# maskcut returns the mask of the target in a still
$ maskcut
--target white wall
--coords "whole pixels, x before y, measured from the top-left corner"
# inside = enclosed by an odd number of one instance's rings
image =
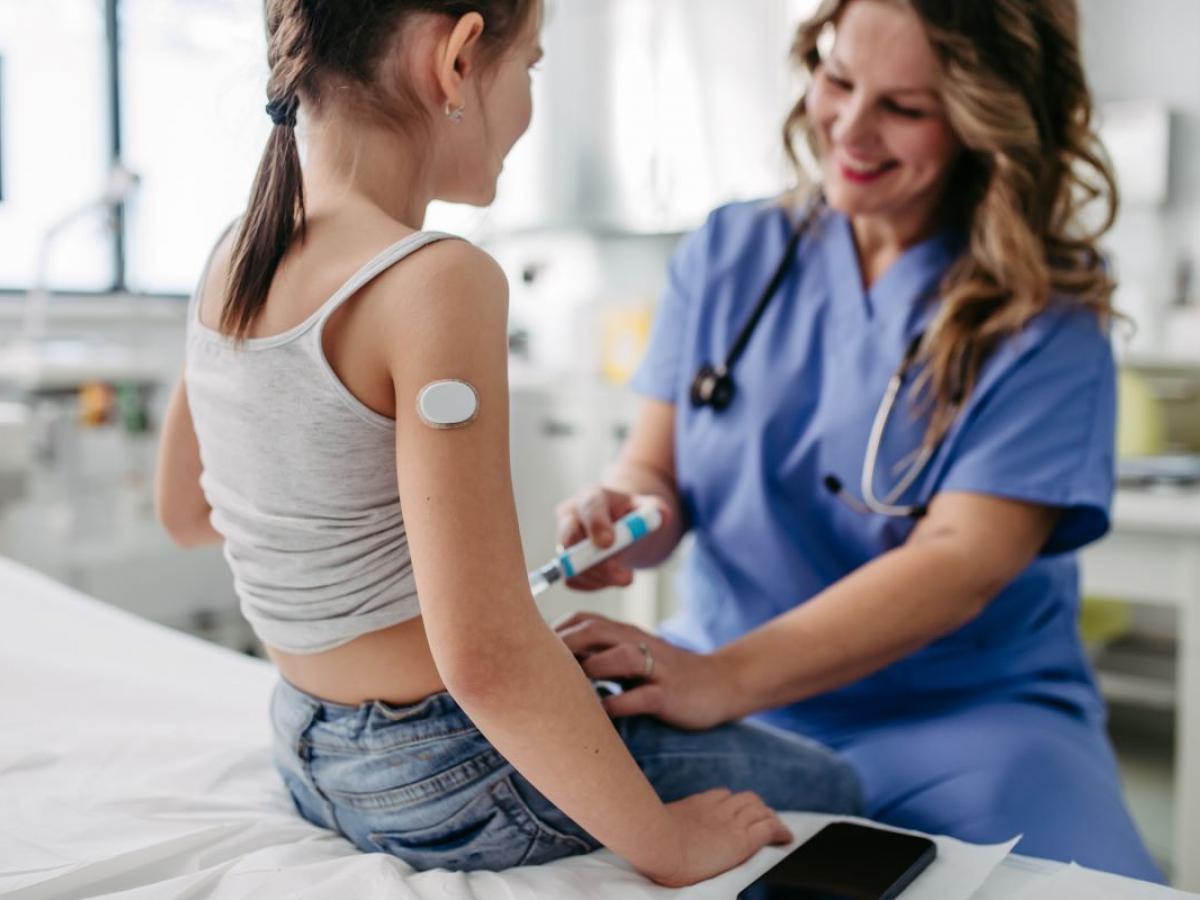
[[[1168,201],[1160,210],[1125,209],[1109,240],[1120,278],[1126,282],[1124,296],[1132,302],[1141,299],[1128,291],[1144,292],[1151,314],[1161,314],[1171,295],[1174,268],[1181,257],[1191,258],[1194,269],[1193,298],[1200,290],[1194,279],[1200,278],[1200,3],[1195,0],[1080,0],[1084,60],[1094,93],[1099,101],[1152,99],[1166,103],[1172,112],[1172,135]],[[1142,321],[1143,335],[1151,345],[1162,336],[1155,334],[1157,322]]]

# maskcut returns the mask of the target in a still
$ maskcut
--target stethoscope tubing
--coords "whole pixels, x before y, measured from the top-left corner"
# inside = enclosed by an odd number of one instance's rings
[[[887,425],[908,372],[917,356],[924,336],[922,332],[912,339],[900,364],[890,380],[874,417],[864,456],[860,480],[861,501],[850,496],[844,489],[840,480],[831,474],[825,477],[824,484],[832,493],[856,511],[891,517],[920,518],[926,514],[927,504],[900,505],[896,502],[915,483],[932,459],[935,448],[923,445],[898,483],[881,499],[876,495],[874,483],[879,454]],[[751,315],[741,329],[722,365],[703,364],[694,376],[690,393],[692,405],[698,408],[708,406],[717,414],[731,402],[734,392],[732,369],[742,354],[771,300],[783,284],[800,241],[822,205],[818,199],[791,234],[780,262],[756,303]]]

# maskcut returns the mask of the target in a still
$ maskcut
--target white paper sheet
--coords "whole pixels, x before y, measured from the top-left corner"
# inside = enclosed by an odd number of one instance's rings
[[[997,865],[1008,855],[1018,838],[1002,844],[990,845],[974,845],[943,836],[924,835],[932,838],[937,846],[937,857],[902,894],[903,900],[969,900]],[[855,821],[875,827],[912,834],[922,834],[861,819],[802,813],[792,813],[784,816],[797,841],[788,848],[767,848],[738,870],[708,882],[706,886],[720,886],[725,893],[706,895],[732,897],[742,888],[773,866],[789,852],[831,821]]]
[[[55,898],[310,898],[314,900],[502,900],[537,897],[559,900],[726,900],[785,855],[782,847],[765,850],[739,869],[699,886],[674,892],[652,885],[607,851],[543,866],[486,874],[415,873],[386,854],[362,854],[344,839],[306,823],[294,811],[270,763],[267,701],[276,676],[270,666],[127,616],[0,559],[0,898]],[[904,894],[904,900],[968,900],[1010,846],[978,847],[937,837],[939,857]],[[788,813],[797,841],[806,839],[834,817]]]
[[[1122,877],[1098,872],[1072,864],[1029,885],[1013,900],[1181,900],[1185,898],[1195,898],[1199,895]]]

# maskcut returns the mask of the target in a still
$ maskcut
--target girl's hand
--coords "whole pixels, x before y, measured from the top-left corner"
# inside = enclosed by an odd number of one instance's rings
[[[781,845],[789,843],[794,837],[776,814],[753,792],[733,793],[727,789],[714,789],[668,804],[667,809],[679,847],[676,864],[660,870],[643,872],[653,880],[668,887],[681,887],[711,878],[743,863],[767,844]]]
[[[672,517],[666,505],[660,498],[650,495],[635,495],[595,485],[584,489],[556,507],[557,535],[561,550],[589,537],[600,548],[609,547],[614,539],[613,522],[637,508],[653,504],[662,513],[664,527]],[[633,582],[633,569],[629,560],[636,557],[638,545],[634,545],[565,582],[568,587],[576,590],[591,591],[612,587],[625,587]]]
[[[652,715],[677,727],[692,730],[706,729],[738,717],[736,708],[737,690],[733,677],[715,656],[693,653],[674,646],[635,626],[615,621],[596,613],[578,612],[555,624],[555,631],[573,653],[589,678],[616,681],[627,687],[624,692],[604,699],[603,703],[610,716]]]

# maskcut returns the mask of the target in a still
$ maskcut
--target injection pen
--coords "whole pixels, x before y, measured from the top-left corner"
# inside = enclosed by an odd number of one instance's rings
[[[658,529],[662,523],[661,511],[656,506],[646,506],[622,516],[613,526],[614,537],[611,545],[603,549],[586,538],[567,549],[552,560],[529,574],[530,589],[535,597],[563,578],[570,578],[618,553],[645,535]]]

